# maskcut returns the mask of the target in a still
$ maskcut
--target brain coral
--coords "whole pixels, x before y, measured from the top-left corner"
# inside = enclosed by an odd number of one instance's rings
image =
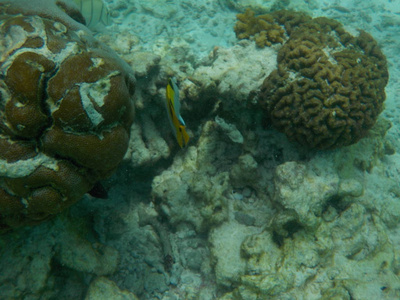
[[[111,174],[123,157],[128,145],[129,129],[133,119],[133,106],[134,78],[128,66],[108,49],[96,41],[85,27],[76,21],[82,20],[81,14],[62,1],[33,0],[0,1],[0,198],[0,231],[38,222],[62,210],[78,200],[95,185],[97,181]]]
[[[237,14],[237,21],[234,27],[234,30],[238,39],[253,39],[258,47],[263,48],[266,46],[270,46],[278,43],[283,44],[284,42],[291,33],[296,28],[301,24],[311,20],[311,17],[304,13],[285,10],[279,10],[271,13],[255,16],[255,12],[248,8],[243,14]]]
[[[327,149],[353,144],[363,137],[374,124],[383,107],[385,96],[384,89],[388,80],[387,62],[376,42],[368,33],[361,31],[358,36],[353,36],[346,32],[340,23],[326,18],[316,18],[309,21],[302,23],[296,28],[291,28],[291,32],[287,41],[278,52],[278,69],[272,72],[264,81],[260,94],[260,100],[267,112],[267,118],[272,125],[292,139],[310,148]]]
[[[262,48],[266,46],[270,46],[274,43],[283,43],[284,39],[284,32],[283,28],[274,21],[273,15],[269,14],[255,16],[255,12],[248,8],[243,14],[237,14],[237,18],[238,20],[234,27],[237,38],[241,39],[245,39],[254,38],[255,41],[258,47]]]

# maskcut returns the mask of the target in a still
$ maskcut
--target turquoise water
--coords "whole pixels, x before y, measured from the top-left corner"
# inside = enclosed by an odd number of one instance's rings
[[[399,105],[396,100],[399,93],[399,61],[400,1],[305,1],[217,0],[213,1],[107,0],[106,1],[77,1],[88,6],[81,11],[85,17],[96,15],[106,17],[108,21],[89,22],[94,37],[109,47],[128,64],[136,78],[134,98],[135,114],[127,153],[113,175],[101,181],[108,194],[108,199],[97,199],[86,193],[83,199],[53,218],[33,227],[22,227],[0,236],[0,299],[308,299],[400,299],[400,210]],[[353,145],[329,150],[310,150],[292,141],[266,123],[264,114],[254,98],[266,77],[277,68],[277,56],[282,44],[257,49],[253,40],[238,40],[235,35],[236,14],[244,12],[248,6],[258,14],[284,8],[302,11],[313,17],[325,16],[341,22],[350,33],[358,35],[358,28],[370,33],[386,55],[389,73],[384,110],[368,135]],[[165,92],[170,76],[177,78],[181,107],[180,111],[190,138],[188,147],[180,149],[165,111]]]

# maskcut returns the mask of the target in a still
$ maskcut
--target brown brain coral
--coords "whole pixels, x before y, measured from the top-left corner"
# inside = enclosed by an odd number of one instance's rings
[[[234,27],[237,38],[242,39],[247,39],[254,38],[255,41],[258,47],[262,48],[266,46],[270,46],[274,43],[283,43],[284,39],[284,29],[274,21],[274,17],[270,14],[255,16],[255,12],[248,8],[245,13],[236,15],[238,20]]]
[[[304,23],[292,30],[289,39],[278,52],[278,69],[270,74],[265,80],[261,90],[260,97],[262,103],[266,109],[268,118],[274,127],[283,132],[291,139],[310,148],[327,149],[353,144],[363,137],[374,124],[383,107],[385,96],[384,90],[388,80],[387,62],[376,42],[368,33],[361,31],[357,37],[352,36],[344,30],[341,24],[333,20],[325,18],[317,18]]]
[[[256,16],[254,11],[248,8],[243,14],[241,13],[237,14],[237,21],[234,27],[234,30],[238,39],[254,39],[258,47],[263,48],[266,46],[270,46],[273,44],[283,44],[294,28],[296,28],[301,24],[310,20],[312,18],[303,13],[285,10],[281,10],[266,14]]]
[[[75,21],[80,14],[63,2],[14,0],[0,2],[0,206],[0,231],[43,220],[69,206],[92,188],[97,181],[111,174],[123,157],[128,145],[129,129],[133,119],[133,106],[134,78],[128,66],[111,51],[96,41],[85,27]]]

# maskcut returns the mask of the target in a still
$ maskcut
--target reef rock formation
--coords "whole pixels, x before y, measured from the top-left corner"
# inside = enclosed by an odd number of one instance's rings
[[[368,33],[361,31],[358,36],[353,36],[344,30],[343,26],[338,22],[324,17],[316,18],[306,22],[300,22],[296,29],[285,21],[284,14],[280,13],[278,23],[283,24],[289,37],[278,53],[278,69],[272,72],[265,80],[260,93],[260,101],[267,111],[267,118],[274,127],[287,135],[289,139],[294,140],[309,148],[328,149],[353,144],[363,137],[372,126],[383,109],[383,103],[385,99],[385,89],[388,79],[388,72],[386,59],[376,42]],[[292,12],[289,16],[293,21]]]
[[[110,175],[122,159],[128,146],[129,132],[133,117],[132,97],[134,90],[134,77],[128,66],[109,49],[95,40],[88,29],[80,23],[83,17],[66,3],[42,0],[36,1],[0,1],[0,75],[0,231],[40,221],[59,212],[79,199],[94,186],[98,180]]]

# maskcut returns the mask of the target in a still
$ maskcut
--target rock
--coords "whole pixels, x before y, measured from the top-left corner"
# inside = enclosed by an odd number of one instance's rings
[[[110,280],[105,277],[98,277],[92,281],[89,287],[85,300],[111,300],[109,299],[118,300],[139,300],[139,298],[133,293],[126,290],[120,290],[118,286],[114,282]]]

